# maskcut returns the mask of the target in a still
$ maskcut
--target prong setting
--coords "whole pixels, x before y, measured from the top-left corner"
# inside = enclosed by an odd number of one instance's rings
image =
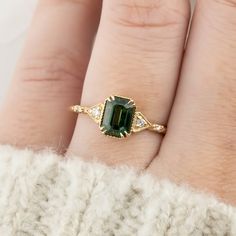
[[[166,134],[166,126],[155,123],[151,123],[142,113],[136,110],[136,106],[134,100],[126,97],[116,96],[111,95],[107,98],[104,103],[100,103],[96,105],[91,107],[87,107],[79,105],[75,105],[70,107],[70,111],[77,113],[85,113],[89,115],[95,122],[99,124],[100,131],[105,135],[116,138],[125,138],[131,135],[131,133],[136,133],[145,130],[149,130],[154,131],[160,134]]]
[[[120,138],[124,138],[128,136],[131,132],[131,129],[136,108],[132,99],[127,98],[115,96],[110,96],[105,100],[103,115],[101,120],[100,125],[104,127],[106,131],[105,132],[106,135],[115,137]]]

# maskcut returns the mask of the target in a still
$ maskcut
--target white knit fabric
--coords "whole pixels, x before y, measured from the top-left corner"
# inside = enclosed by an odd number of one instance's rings
[[[78,235],[83,236],[129,236],[133,235],[137,236],[170,235],[176,236],[195,235],[236,235],[236,209],[222,203],[211,197],[193,192],[185,187],[179,187],[168,182],[157,182],[146,174],[138,175],[133,171],[125,167],[114,169],[95,163],[85,163],[77,158],[66,160],[49,151],[34,153],[29,150],[18,150],[8,146],[1,146],[0,152],[0,236],[7,236],[37,236],[41,235],[70,236]]]

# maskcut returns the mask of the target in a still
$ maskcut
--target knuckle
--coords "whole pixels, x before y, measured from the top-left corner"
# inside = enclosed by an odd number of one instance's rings
[[[189,1],[183,1],[179,2],[166,0],[149,0],[145,1],[139,0],[134,1],[130,0],[113,0],[109,2],[109,8],[112,18],[111,16],[112,21],[120,25],[128,27],[139,28],[151,28],[158,27],[156,28],[182,23],[184,19],[184,21],[189,19],[190,10]],[[169,3],[172,2],[172,4]]]
[[[232,29],[232,26],[235,26],[236,22],[235,13],[236,4],[236,0],[199,0],[199,7],[198,8],[201,13],[201,16],[205,18],[205,22],[215,29],[220,32],[224,32],[226,27],[226,29]]]
[[[39,58],[34,58],[26,59],[24,63],[20,67],[17,72],[19,80],[24,83],[34,83],[35,90],[38,90],[38,87],[41,87],[42,89],[51,90],[55,89],[58,93],[58,89],[66,89],[69,85],[70,89],[72,88],[77,89],[85,74],[85,70],[86,66],[83,65],[83,61],[78,61],[77,56],[62,51],[62,52],[51,53],[47,56]]]
[[[232,7],[236,7],[236,0],[213,0],[214,2],[228,6]]]

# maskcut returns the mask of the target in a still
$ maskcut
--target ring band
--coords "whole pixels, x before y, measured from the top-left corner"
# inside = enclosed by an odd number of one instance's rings
[[[133,100],[129,98],[125,97],[117,96],[111,96],[106,99],[104,103],[100,103],[94,106],[90,107],[83,106],[79,105],[74,105],[70,108],[73,112],[77,113],[81,113],[88,114],[95,122],[99,124],[100,129],[103,134],[114,137],[119,138],[124,138],[128,136],[132,133],[136,133],[145,130],[149,130],[154,131],[160,134],[165,134],[167,129],[166,126],[155,123],[151,123],[142,113],[136,110],[136,106]]]

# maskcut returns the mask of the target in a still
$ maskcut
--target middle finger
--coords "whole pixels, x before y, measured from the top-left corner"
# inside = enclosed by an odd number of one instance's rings
[[[177,182],[186,182],[197,188],[209,190],[235,203],[236,189],[235,173],[236,133],[236,127],[235,123],[236,119],[236,82],[235,78],[236,70],[235,60],[236,50],[236,0],[198,0],[185,58],[183,65],[183,69],[180,83],[170,119],[168,136],[163,143],[158,157],[152,164],[150,170],[160,177],[172,179]]]

